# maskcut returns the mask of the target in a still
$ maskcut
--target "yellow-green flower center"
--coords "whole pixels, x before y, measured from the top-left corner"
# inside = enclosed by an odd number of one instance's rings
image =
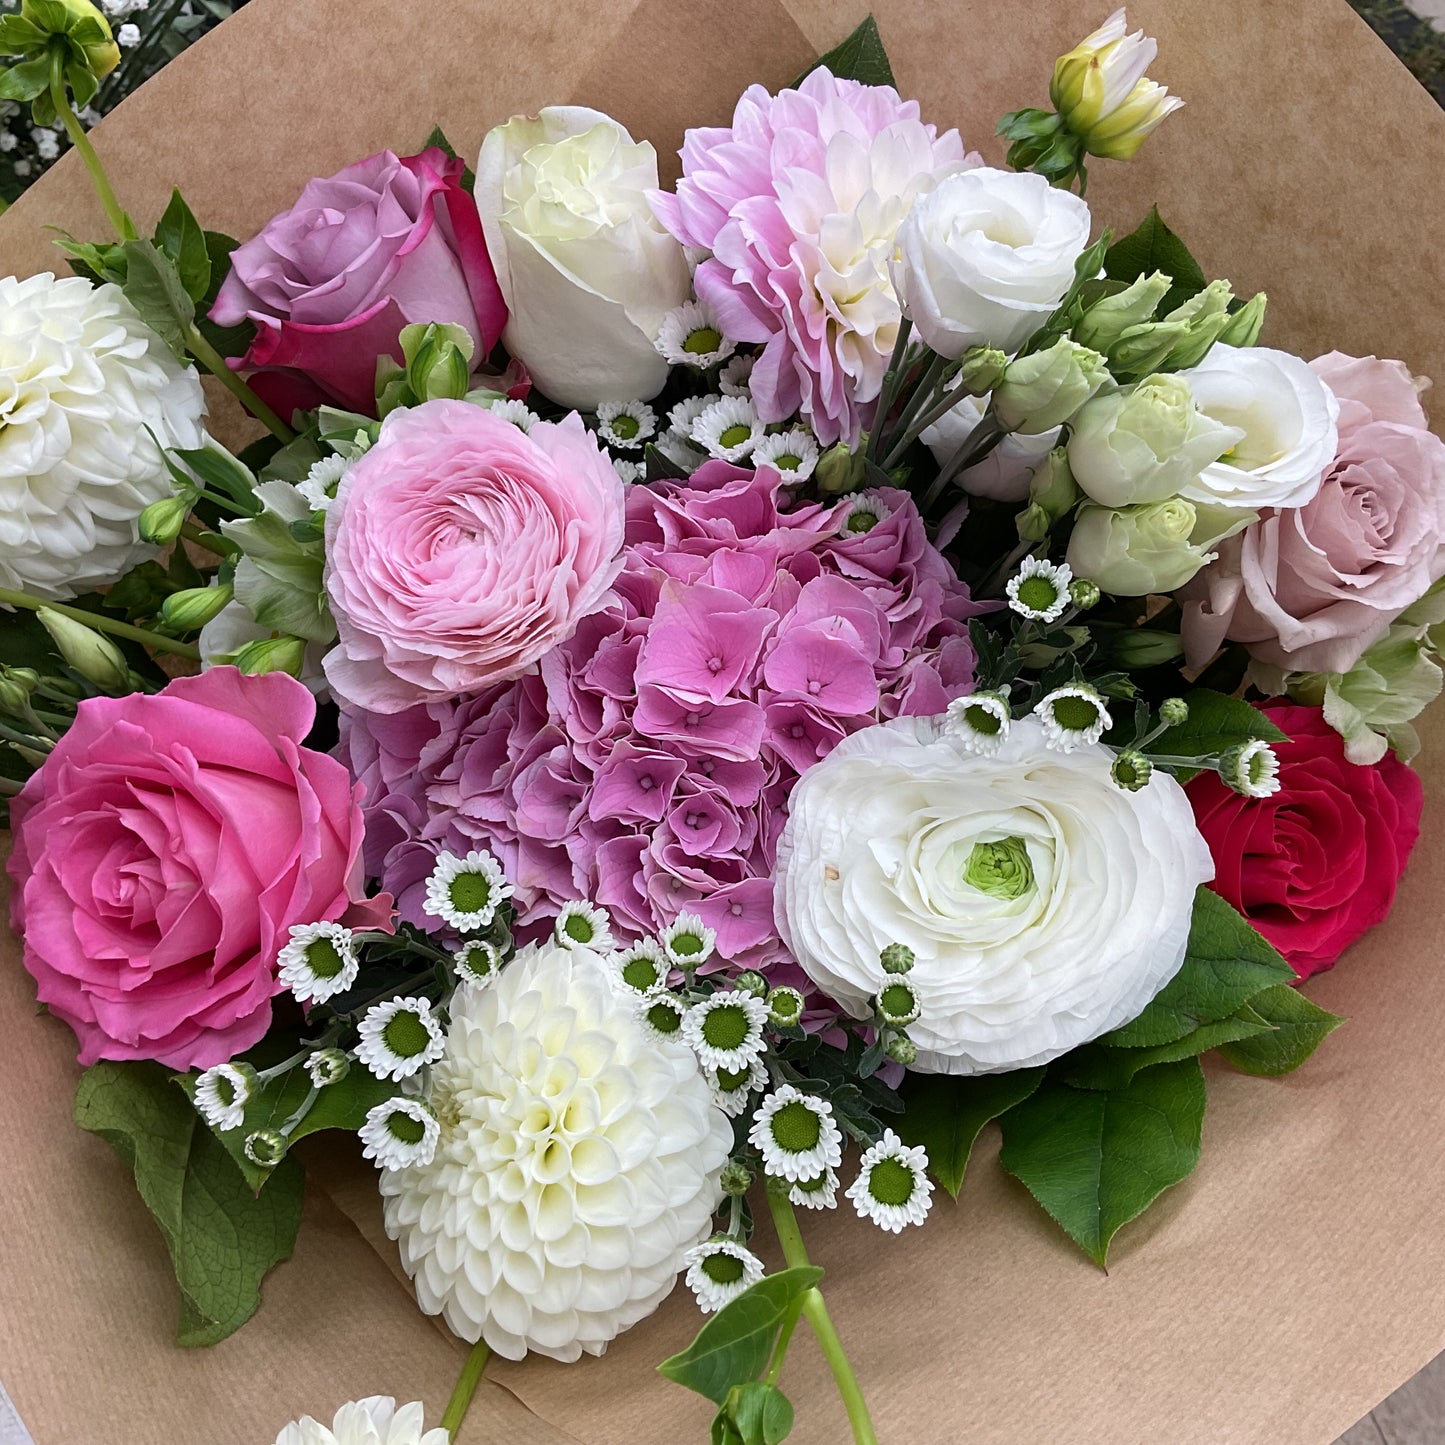
[[[821,1136],[821,1122],[814,1110],[800,1100],[792,1100],[779,1109],[771,1118],[769,1126],[773,1138],[781,1150],[791,1153],[805,1153],[817,1147]]]
[[[736,423],[724,430],[719,437],[720,444],[725,448],[730,448],[743,444],[750,438],[752,431],[750,427],[741,423]]]
[[[454,908],[460,913],[474,913],[482,911],[487,907],[491,896],[491,885],[487,877],[479,873],[464,872],[457,875],[449,884],[449,897]]]
[[[722,335],[714,328],[700,327],[689,333],[683,344],[683,351],[693,355],[707,355],[717,351],[722,345]]]
[[[747,1013],[738,1004],[727,1004],[715,1008],[706,1014],[701,1030],[704,1040],[716,1050],[729,1051],[739,1048],[747,1039],[750,1031]]]
[[[716,1073],[716,1080],[719,1091],[725,1094],[731,1094],[744,1087],[750,1076],[750,1071],[746,1069],[738,1071],[719,1069]]]
[[[615,437],[625,440],[636,438],[640,429],[640,424],[637,418],[627,413],[620,413],[609,422],[609,428]]]
[[[593,924],[583,915],[576,913],[572,913],[566,919],[563,926],[563,930],[567,937],[578,943],[585,945],[591,943],[595,937],[595,930]]]
[[[1098,706],[1092,699],[1070,695],[1055,699],[1052,705],[1052,716],[1060,727],[1070,731],[1086,731],[1097,723],[1099,716]]]
[[[382,1037],[388,1049],[399,1058],[411,1058],[424,1053],[431,1041],[431,1037],[418,1015],[410,1009],[402,1009],[387,1022],[382,1031]]]
[[[1043,576],[1035,574],[1023,580],[1017,590],[1017,600],[1033,612],[1046,612],[1057,604],[1059,597],[1059,589],[1054,582]]]
[[[721,1285],[735,1284],[744,1277],[745,1267],[743,1262],[731,1254],[716,1252],[705,1257],[702,1262],[702,1272],[712,1281]]]
[[[884,1014],[892,1018],[900,1018],[912,1012],[915,1001],[912,989],[906,984],[896,983],[886,986],[879,998]]]
[[[875,1201],[884,1206],[899,1206],[907,1204],[913,1196],[916,1184],[912,1170],[895,1158],[885,1158],[872,1166],[869,1172],[868,1190]]]
[[[660,968],[654,960],[646,956],[637,956],[627,962],[622,969],[622,977],[629,986],[640,991],[645,991],[654,987],[660,982]]]
[[[673,953],[685,957],[690,957],[701,953],[703,948],[703,939],[694,933],[684,932],[673,935],[670,941],[670,947]]]
[[[681,1020],[676,1010],[668,1005],[660,1003],[651,1007],[647,1014],[648,1021],[657,1032],[663,1034],[674,1034],[681,1028]]]
[[[343,971],[344,961],[334,942],[329,938],[323,936],[312,940],[306,947],[307,965],[314,978],[324,980],[334,978]]]
[[[1024,839],[1011,836],[999,840],[975,843],[965,868],[964,881],[981,892],[993,897],[1009,900],[1023,896],[1034,887],[1034,877],[1032,864]],[[885,989],[884,998],[886,1007],[887,993]],[[906,1012],[906,1008],[895,1012]]]
[[[965,720],[970,729],[983,736],[989,737],[996,736],[1000,731],[1003,725],[1002,719],[993,711],[986,707],[978,704],[973,704],[963,708]]]
[[[387,1117],[386,1124],[389,1133],[401,1143],[411,1145],[419,1144],[425,1136],[425,1124],[402,1110],[396,1110]]]

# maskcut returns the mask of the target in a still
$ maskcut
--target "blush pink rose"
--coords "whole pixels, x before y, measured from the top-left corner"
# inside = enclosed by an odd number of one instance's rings
[[[362,899],[362,790],[337,760],[301,746],[314,720],[315,702],[305,687],[284,674],[246,677],[233,668],[213,668],[200,676],[174,680],[160,693],[82,701],[76,721],[11,805],[14,844],[10,859],[12,925],[24,940],[24,964],[37,982],[39,1000],[76,1031],[82,1065],[101,1059],[154,1059],[172,1068],[210,1067],[254,1046],[269,1027],[277,982],[275,962],[293,924],[340,920],[354,926],[390,927],[391,898]]]
[[[439,701],[517,677],[574,632],[579,622],[600,606],[621,566],[624,514],[623,485],[607,456],[574,413],[559,423],[536,423],[529,432],[469,402],[438,400],[388,416],[376,444],[349,469],[326,519],[327,587],[340,638],[323,665],[337,697],[372,712],[395,713],[420,702]]]
[[[1220,557],[1185,588],[1183,634],[1188,664],[1201,666],[1225,639],[1243,642],[1256,659],[1288,671],[1344,673],[1392,621],[1445,573],[1445,443],[1431,433],[1412,378],[1401,362],[1330,353],[1311,364],[1340,400],[1338,453],[1315,498],[1300,509],[1265,510],[1257,523],[1219,546]]]
[[[435,322],[463,326],[474,339],[474,366],[482,363],[502,332],[508,315],[486,249],[475,201],[462,185],[463,163],[435,147],[405,159],[385,150],[328,177],[310,181],[293,207],[273,217],[256,237],[237,248],[210,316],[226,327],[250,319],[258,329],[247,355],[238,363],[261,398],[284,416],[326,403],[374,415],[375,360],[384,354],[401,361],[400,332],[407,324]]]

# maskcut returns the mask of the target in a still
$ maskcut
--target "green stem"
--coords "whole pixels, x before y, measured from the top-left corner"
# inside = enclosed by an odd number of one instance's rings
[[[191,354],[236,397],[238,401],[284,444],[295,440],[295,432],[262,401],[238,374],[227,365],[225,360],[210,344],[193,323],[186,328],[185,339]]]
[[[240,551],[239,547],[222,536],[202,528],[191,522],[185,522],[181,528],[181,536],[218,557],[234,555]]]
[[[441,1428],[448,1433],[449,1439],[454,1439],[464,1419],[490,1356],[490,1350],[484,1340],[479,1340],[468,1356],[441,1421]]]
[[[922,428],[917,423],[918,414],[938,395],[938,388],[949,363],[948,358],[935,354],[927,363],[916,384],[913,392],[900,415],[893,443],[883,459],[882,466],[887,470],[898,463],[909,446],[921,432]]]
[[[765,1380],[769,1385],[776,1385],[781,1373],[789,1344],[802,1310],[802,1298],[798,1297],[789,1308],[781,1326],[779,1335]]]
[[[200,661],[200,651],[195,645],[139,628],[123,621],[33,596],[23,592],[0,587],[0,604],[19,607],[34,611],[45,607],[101,632],[131,640],[158,651],[165,651],[195,661]]]
[[[121,241],[136,239],[137,233],[133,223],[118,201],[107,175],[82,123],[71,107],[65,85],[62,54],[58,49],[52,53],[50,95],[57,115],[62,122],[74,147],[81,156],[113,230]]]
[[[867,455],[876,461],[880,452],[883,432],[890,412],[895,401],[906,365],[907,346],[912,327],[910,319],[904,316],[900,321],[895,344],[884,377],[867,451]]]

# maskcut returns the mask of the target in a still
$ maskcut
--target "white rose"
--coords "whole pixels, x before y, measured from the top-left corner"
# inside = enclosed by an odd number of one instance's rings
[[[1110,779],[1111,751],[1097,744],[1066,754],[1046,749],[1041,722],[1031,716],[1015,723],[994,756],[974,755],[936,719],[906,718],[855,733],[804,775],[793,793],[776,863],[776,917],[783,937],[813,982],[855,1016],[866,1017],[887,979],[878,957],[887,943],[903,943],[916,955],[908,978],[923,1005],[910,1030],[921,1070],[966,1074],[996,1072],[1044,1063],[1138,1015],[1183,963],[1196,887],[1213,876],[1212,861],[1184,792],[1172,778],[1158,773],[1140,792],[1125,792]]]
[[[666,381],[667,364],[653,344],[664,316],[690,296],[689,272],[681,245],[653,218],[646,194],[659,185],[655,150],[603,113],[581,107],[546,107],[535,117],[516,117],[487,133],[478,162],[475,191],[489,252],[510,317],[503,338],[509,352],[525,364],[542,392],[561,405],[593,409],[600,402],[652,398]]]
[[[1036,435],[1010,433],[980,462],[959,474],[957,482],[966,493],[1005,502],[1021,501],[1029,497],[1031,474],[1057,442],[1061,427]],[[921,439],[930,449],[938,466],[944,467],[967,441],[984,415],[984,400],[966,395],[951,410],[921,433]]]
[[[146,506],[172,494],[172,484],[157,446],[199,448],[204,442],[205,402],[197,374],[179,363],[116,286],[45,273],[24,279],[0,277],[0,586],[59,600],[116,580],[156,550],[140,541],[136,521]]]
[[[1314,498],[1336,454],[1339,404],[1332,392],[1304,360],[1285,352],[1261,347],[1237,348],[1217,343],[1200,365],[1184,373],[1198,409],[1207,416],[1244,434],[1226,457],[1209,465],[1179,494],[1192,501],[1253,509],[1269,507],[1298,508]]]
[[[1037,174],[978,168],[949,177],[914,204],[898,233],[898,249],[893,264],[894,285],[919,336],[937,352],[954,359],[976,344],[1014,353],[1051,314],[1073,282],[1076,259],[1088,246],[1091,220],[1088,206],[1074,194],[1055,188]]]

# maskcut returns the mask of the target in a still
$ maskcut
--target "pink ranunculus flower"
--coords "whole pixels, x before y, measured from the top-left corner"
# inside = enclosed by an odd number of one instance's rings
[[[82,701],[76,721],[11,805],[14,844],[10,859],[12,925],[23,938],[25,966],[37,981],[39,999],[76,1031],[82,1065],[101,1059],[155,1059],[174,1069],[203,1068],[234,1058],[265,1035],[278,991],[275,961],[292,925],[335,920],[357,927],[391,927],[391,898],[363,899],[361,789],[337,760],[301,746],[314,720],[315,702],[305,687],[283,674],[246,677],[233,668],[172,681],[161,693]]]
[[[388,415],[375,445],[347,471],[326,522],[326,585],[340,640],[323,663],[331,688],[346,703],[380,713],[397,713],[417,703],[451,698],[517,677],[573,633],[580,621],[598,608],[620,569],[624,521],[623,486],[609,459],[575,413],[558,423],[535,423],[527,433],[496,414],[464,401],[438,400]]]
[[[474,341],[473,365],[480,366],[502,332],[508,315],[488,255],[475,202],[462,185],[464,164],[434,146],[410,158],[383,151],[328,177],[310,181],[293,207],[274,216],[256,237],[238,247],[210,315],[218,325],[235,325],[248,318],[257,325],[255,340],[239,365],[260,397],[283,415],[327,403],[374,416],[376,360],[385,354],[401,361],[400,332],[407,324],[437,322],[465,327]]]
[[[966,152],[956,130],[943,133],[921,121],[917,102],[902,100],[893,88],[839,79],[823,67],[775,97],[756,84],[739,99],[731,127],[688,130],[681,153],[684,173],[675,193],[653,195],[658,218],[683,244],[712,253],[695,272],[696,295],[714,308],[725,334],[735,341],[765,345],[749,381],[762,419],[777,422],[800,410],[824,445],[855,438],[871,417],[902,315],[889,270],[897,233],[915,198],[948,175],[982,162]]]
[[[1403,363],[1333,352],[1311,364],[1340,401],[1338,455],[1315,497],[1300,509],[1266,509],[1254,525],[1219,546],[1220,557],[1184,588],[1183,636],[1188,664],[1201,666],[1225,639],[1242,642],[1257,660],[1288,671],[1346,673],[1395,618],[1445,573],[1445,443],[1430,432],[1414,381]]]

